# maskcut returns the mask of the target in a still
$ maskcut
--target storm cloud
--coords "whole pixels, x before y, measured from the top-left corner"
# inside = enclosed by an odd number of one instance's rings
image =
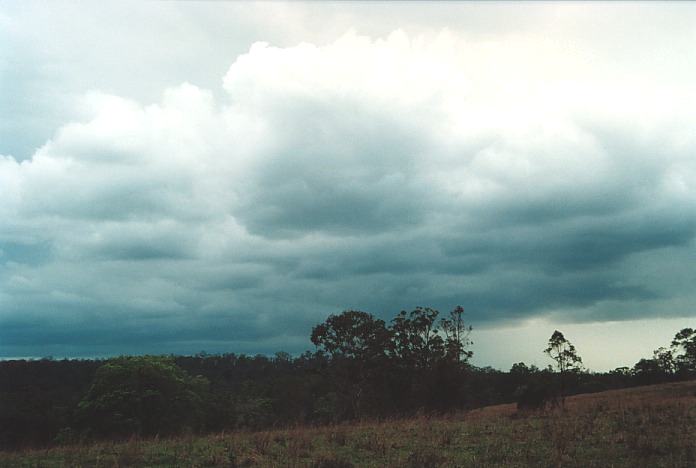
[[[591,51],[533,39],[478,40],[447,30],[423,35],[398,30],[379,38],[348,32],[329,42],[281,47],[258,41],[231,62],[218,90],[185,83],[166,89],[155,104],[93,90],[75,104],[83,118],[64,123],[30,158],[0,156],[0,355],[113,353],[125,349],[145,352],[246,351],[306,350],[311,326],[346,308],[364,309],[388,319],[403,308],[425,305],[447,310],[461,303],[475,326],[492,327],[546,316],[566,323],[693,315],[695,273],[683,265],[695,256],[696,212],[696,95],[693,88],[614,73],[592,63]]]

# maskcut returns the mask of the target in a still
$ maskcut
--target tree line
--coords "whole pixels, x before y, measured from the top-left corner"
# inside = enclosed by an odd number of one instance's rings
[[[471,365],[471,327],[465,323],[463,308],[456,307],[442,318],[436,309],[419,307],[400,312],[388,323],[366,312],[350,310],[330,317],[313,328],[310,338],[316,349],[294,357],[280,351],[274,357],[203,353],[193,356],[123,356],[106,360],[20,360],[0,362],[0,448],[5,449],[111,438],[214,432],[226,430],[255,429],[302,424],[325,424],[364,418],[387,418],[407,416],[419,412],[438,413],[499,403],[517,402],[520,409],[536,409],[551,404],[562,405],[565,395],[691,378],[696,374],[696,331],[687,328],[677,333],[670,347],[657,349],[651,359],[642,359],[632,368],[620,368],[602,374],[585,370],[578,352],[559,330],[553,333],[544,351],[554,364],[542,369],[519,361],[508,372]]]

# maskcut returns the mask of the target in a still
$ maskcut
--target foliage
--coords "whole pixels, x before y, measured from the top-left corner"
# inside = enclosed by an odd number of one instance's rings
[[[582,360],[578,354],[573,344],[568,341],[560,331],[555,330],[548,342],[548,346],[544,351],[555,363],[556,367],[561,374],[564,374],[573,371],[582,369]]]
[[[548,380],[534,379],[516,389],[515,396],[518,410],[537,410],[544,409],[548,407],[554,407],[558,405],[559,399],[557,394]]]
[[[684,328],[676,334],[672,342],[672,348],[676,356],[675,359],[675,366],[678,371],[685,374],[691,374],[696,373],[696,330],[689,328]]]
[[[384,322],[365,312],[349,310],[339,315],[330,315],[325,323],[315,326],[312,331],[311,340],[315,345],[334,358],[344,358],[368,361],[382,356],[385,352],[385,344],[388,340],[389,335]]]
[[[24,360],[0,361],[0,449],[47,444],[54,439],[62,428],[73,425],[74,409],[87,390],[96,370],[103,363],[100,361],[39,359],[41,360]]]
[[[696,375],[696,330],[689,328],[684,328],[677,333],[671,343],[670,348],[661,347],[655,350],[651,359],[642,359],[633,366],[633,372],[639,384],[650,384],[690,378]]]
[[[671,376],[677,371],[678,367],[674,357],[673,351],[663,347],[661,347],[654,351],[653,360],[657,363],[658,367],[662,373],[666,376]]]
[[[337,426],[305,427],[258,432],[239,431],[202,437],[184,436],[171,439],[131,440],[119,443],[111,442],[15,452],[0,453],[0,467],[55,466],[142,466],[163,467],[224,466],[393,467],[420,466],[581,467],[694,467],[696,428],[695,382],[682,382],[568,398],[566,411],[517,412],[513,405],[499,405],[443,417],[422,416],[378,422],[358,422]]]
[[[418,307],[409,313],[402,311],[393,319],[391,328],[393,333],[392,350],[393,356],[409,369],[427,368],[445,356],[445,344],[439,333],[436,320],[439,313],[436,309]]]
[[[326,397],[319,398],[316,413],[327,417],[327,404],[331,405],[340,419],[407,412],[422,408],[430,410],[442,410],[463,405],[462,389],[468,367],[464,364],[472,354],[467,348],[471,342],[468,338],[471,328],[464,325],[462,307],[455,308],[448,318],[438,322],[439,311],[431,308],[418,307],[409,312],[402,311],[386,326],[385,322],[365,312],[349,310],[337,315],[332,315],[323,323],[313,328],[311,338],[320,353],[328,356],[331,364],[324,369],[326,379],[335,383],[336,389]]]
[[[86,437],[109,438],[139,435],[217,432],[294,426],[300,424],[336,424],[358,419],[402,417],[419,413],[429,415],[516,401],[522,409],[548,407],[556,394],[568,395],[685,379],[695,374],[688,369],[694,334],[689,328],[678,332],[671,348],[658,348],[650,359],[643,359],[632,368],[619,368],[607,373],[578,372],[581,362],[574,347],[557,331],[549,342],[549,355],[561,357],[574,353],[578,361],[569,358],[557,365],[558,374],[519,362],[507,372],[469,364],[471,328],[464,324],[462,307],[454,308],[443,320],[436,309],[418,307],[410,312],[403,311],[388,323],[366,312],[350,311],[331,316],[311,332],[317,349],[294,357],[280,351],[273,356],[201,353],[195,356],[118,358],[107,361],[42,359],[34,360],[0,361],[0,449],[84,442]],[[243,466],[245,457],[235,457],[235,463]],[[562,393],[553,385],[562,382]]]
[[[445,348],[448,358],[457,362],[464,362],[473,356],[473,352],[467,348],[474,343],[469,338],[472,331],[472,326],[467,326],[464,322],[463,315],[465,310],[460,306],[456,306],[450,313],[449,317],[441,319],[441,328],[445,336]]]
[[[337,315],[330,315],[326,322],[313,328],[310,340],[318,347],[320,353],[327,353],[330,357],[332,365],[326,369],[325,374],[330,380],[341,384],[332,395],[338,398],[334,402],[334,410],[341,419],[356,417],[365,414],[370,406],[379,408],[383,402],[377,397],[378,391],[386,364],[390,335],[383,320],[378,319],[366,312],[349,310]]]
[[[583,369],[582,361],[573,344],[568,341],[560,331],[555,330],[548,342],[548,347],[543,351],[555,362],[555,366],[559,372],[558,387],[556,395],[564,407],[565,404],[565,397],[569,384],[570,376]]]
[[[131,434],[146,435],[180,433],[184,431],[198,428],[201,422],[204,399],[208,384],[207,380],[201,377],[192,377],[176,365],[172,357],[149,356],[131,357],[123,356],[108,361],[97,370],[93,383],[83,400],[77,405],[80,424],[91,433],[100,436],[126,436]]]

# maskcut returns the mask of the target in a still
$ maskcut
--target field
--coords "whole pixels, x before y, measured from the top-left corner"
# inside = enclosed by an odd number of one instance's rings
[[[134,466],[170,467],[235,466],[345,467],[356,466],[383,467],[523,466],[574,467],[696,467],[696,382],[691,381],[582,395],[567,398],[565,411],[558,409],[525,413],[517,412],[514,405],[499,405],[443,417],[422,417],[384,422],[367,422],[334,426],[182,437],[168,440],[136,440],[0,454],[0,467],[111,467]]]

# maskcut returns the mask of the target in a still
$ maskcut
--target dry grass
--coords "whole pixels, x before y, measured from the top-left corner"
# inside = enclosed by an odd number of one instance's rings
[[[696,467],[696,381],[575,396],[567,399],[565,410],[518,413],[513,405],[500,405],[438,418],[423,417],[387,422],[367,422],[326,427],[240,433],[161,440],[133,440],[123,443],[104,443],[0,454],[0,467],[107,467],[142,466],[161,467],[246,466],[344,468],[352,466],[381,467],[527,466],[542,467]]]

